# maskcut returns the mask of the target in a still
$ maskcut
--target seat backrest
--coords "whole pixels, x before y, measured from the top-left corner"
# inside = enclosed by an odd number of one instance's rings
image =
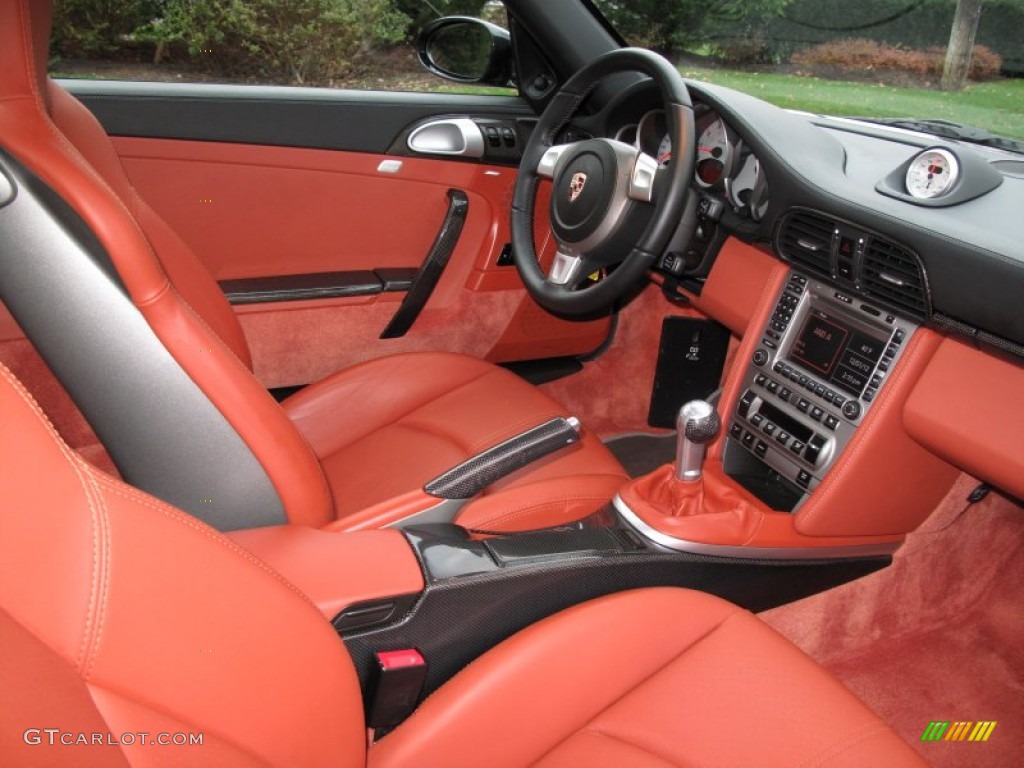
[[[214,280],[188,247],[135,192],[103,128],[81,103],[45,76],[51,13],[47,0],[12,0],[0,4],[0,162],[14,178],[18,198],[1,208],[7,233],[0,229],[7,264],[0,278],[0,297],[85,414],[128,481],[224,529],[285,521],[321,526],[333,518],[331,495],[316,456],[276,403],[252,375],[250,357],[239,323]]]
[[[218,765],[349,766],[365,764],[365,738],[358,681],[344,645],[314,605],[274,571],[205,524],[92,468],[63,443],[33,400],[7,370],[0,366],[0,647],[0,761],[6,766],[164,764]],[[66,744],[81,734],[104,733],[103,742],[144,731],[150,735],[131,744]],[[145,741],[175,739],[171,745],[147,745]]]

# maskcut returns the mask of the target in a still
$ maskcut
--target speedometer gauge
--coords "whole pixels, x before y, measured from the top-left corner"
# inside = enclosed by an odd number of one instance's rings
[[[905,183],[908,193],[913,197],[921,199],[932,199],[946,194],[951,191],[959,175],[959,164],[955,155],[944,149],[937,148],[924,151],[913,159],[906,173]]]
[[[711,187],[720,182],[729,166],[731,158],[732,148],[726,127],[721,118],[716,118],[704,129],[698,140],[696,166],[696,178],[698,183],[706,187]]]

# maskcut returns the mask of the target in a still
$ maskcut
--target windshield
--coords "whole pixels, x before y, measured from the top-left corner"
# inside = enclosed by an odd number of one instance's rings
[[[971,142],[979,135],[1024,139],[1024,0],[828,0],[593,0],[594,5],[629,44],[654,49],[674,62],[685,77],[735,88],[786,108],[842,117],[897,118],[915,121],[915,129],[953,139],[949,125],[970,127],[954,137]],[[1018,143],[980,142],[1021,152]],[[942,121],[938,128],[921,121]],[[974,46],[956,44],[968,41],[973,34]]]

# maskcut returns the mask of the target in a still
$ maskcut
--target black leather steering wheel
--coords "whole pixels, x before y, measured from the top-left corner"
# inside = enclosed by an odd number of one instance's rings
[[[513,259],[528,291],[545,308],[563,315],[591,314],[608,307],[650,269],[679,226],[693,174],[695,151],[694,117],[689,93],[678,71],[662,57],[644,49],[622,48],[603,55],[576,73],[546,107],[525,149],[514,192],[511,215]],[[673,151],[672,160],[662,168],[655,158],[622,141],[600,138],[555,146],[556,138],[592,90],[607,76],[631,70],[650,76],[659,89]],[[533,213],[540,178],[553,179],[550,211],[551,227],[558,246],[551,272],[545,276],[539,264],[534,241]],[[615,269],[595,282],[589,277],[614,265]]]

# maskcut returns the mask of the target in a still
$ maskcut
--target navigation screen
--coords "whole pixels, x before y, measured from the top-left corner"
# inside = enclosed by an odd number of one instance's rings
[[[848,393],[859,396],[865,388],[886,344],[886,340],[869,335],[854,329],[845,322],[818,309],[814,309],[808,316],[789,353],[791,358]]]

